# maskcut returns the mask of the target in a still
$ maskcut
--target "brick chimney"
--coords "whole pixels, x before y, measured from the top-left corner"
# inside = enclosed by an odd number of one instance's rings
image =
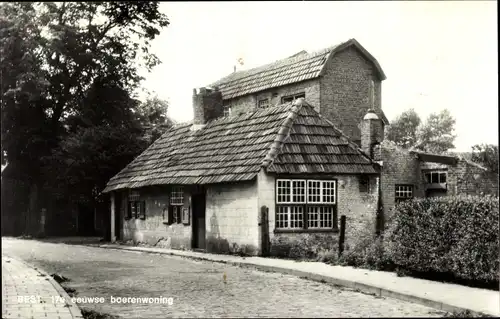
[[[202,87],[202,88],[193,90],[193,108],[194,114],[193,129],[198,129],[202,127],[209,121],[217,118],[223,116],[223,101],[221,92],[216,88],[215,89]]]
[[[374,84],[372,80],[370,83],[370,108],[364,117],[360,126],[361,130],[361,149],[368,155],[373,158],[374,157],[373,150],[374,147],[382,142],[384,137],[384,129],[383,122],[374,111]]]

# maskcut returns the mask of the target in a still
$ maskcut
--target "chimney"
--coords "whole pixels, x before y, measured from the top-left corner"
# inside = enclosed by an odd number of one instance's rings
[[[216,88],[212,89],[203,87],[202,88],[193,90],[193,108],[194,114],[193,129],[197,129],[201,128],[209,121],[219,117],[223,115],[223,104],[222,95],[220,91]]]
[[[372,80],[370,83],[370,94],[369,98],[370,102],[370,108],[364,117],[361,124],[361,149],[368,155],[372,158],[374,157],[373,150],[374,146],[381,143],[384,137],[384,130],[382,121],[374,111],[374,84]]]

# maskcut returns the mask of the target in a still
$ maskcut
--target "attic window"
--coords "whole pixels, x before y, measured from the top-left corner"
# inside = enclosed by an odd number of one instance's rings
[[[292,102],[297,99],[301,98],[305,98],[305,93],[303,92],[301,93],[299,93],[292,95],[282,97],[281,102],[283,103]]]
[[[225,106],[223,106],[223,115],[224,117],[228,117],[231,116],[231,106],[227,105]]]
[[[265,99],[259,100],[258,103],[258,108],[260,109],[264,109],[269,107],[269,99],[267,98]]]

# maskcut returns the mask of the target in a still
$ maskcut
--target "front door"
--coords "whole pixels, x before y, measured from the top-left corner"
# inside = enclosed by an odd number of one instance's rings
[[[192,195],[192,232],[193,230],[192,239],[192,243],[193,249],[205,249],[205,218],[206,198],[206,194],[204,189],[197,192]]]

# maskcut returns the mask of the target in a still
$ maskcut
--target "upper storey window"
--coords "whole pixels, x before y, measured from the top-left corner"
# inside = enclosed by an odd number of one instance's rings
[[[302,93],[298,93],[293,95],[285,96],[281,98],[281,102],[283,103],[292,102],[297,99],[301,98],[305,98],[305,94],[303,91]]]

